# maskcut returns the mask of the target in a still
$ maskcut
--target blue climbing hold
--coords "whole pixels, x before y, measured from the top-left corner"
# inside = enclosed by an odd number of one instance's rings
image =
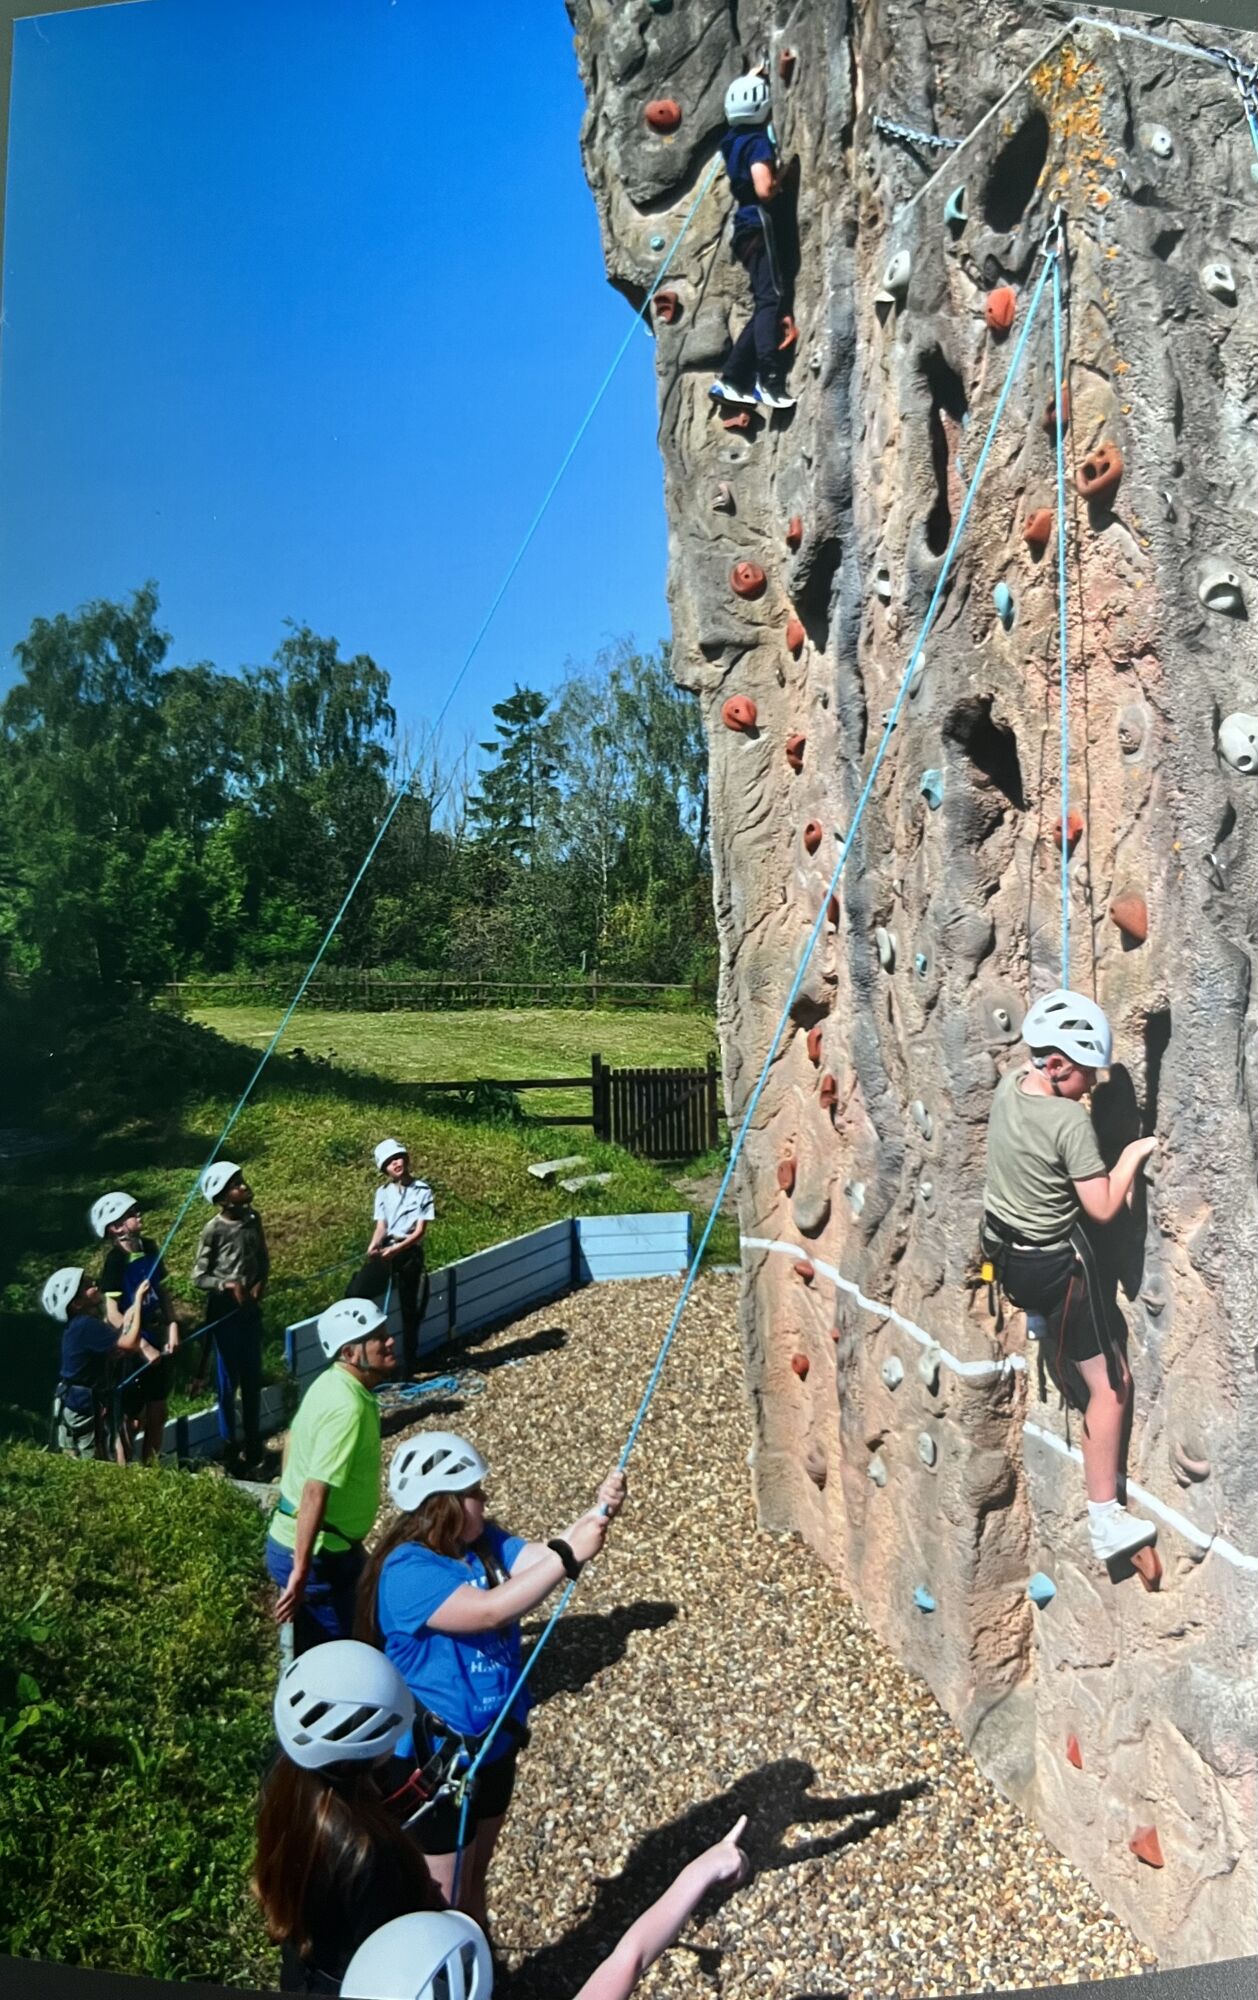
[[[927,954],[919,951],[914,957],[914,967],[919,976],[925,976],[929,969],[929,959]]]
[[[1044,1572],[1036,1572],[1029,1580],[1026,1588],[1028,1597],[1038,1606],[1044,1606],[1056,1596],[1056,1586]]]
[[[666,246],[666,239],[664,235],[660,234],[656,234],[651,237],[649,247],[654,252],[658,252],[663,251]]]
[[[933,1613],[937,1609],[935,1600],[921,1585],[914,1590],[914,1603],[922,1612]]]
[[[949,227],[958,232],[963,229],[968,219],[966,189],[964,184],[954,190],[946,204],[944,212],[945,220]]]
[[[944,775],[942,771],[932,768],[923,772],[918,789],[932,812],[936,810],[942,805],[944,794]]]
[[[1014,600],[1009,586],[1002,581],[993,589],[993,600],[1003,627],[1007,630],[1011,628],[1014,618]]]

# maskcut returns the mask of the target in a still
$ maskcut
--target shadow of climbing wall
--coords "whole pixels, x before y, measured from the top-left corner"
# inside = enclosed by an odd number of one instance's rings
[[[1040,312],[929,638],[752,1123],[738,1181],[745,1270],[743,1329],[762,1519],[803,1532],[964,1729],[977,1757],[1170,1964],[1258,1946],[1258,1082],[1253,967],[1258,861],[1258,158],[1228,69],[1025,4],[756,5],[693,0],[569,0],[590,108],[582,137],[613,283],[640,302],[709,165],[730,78],[767,58],[797,272],[784,326],[795,411],[741,410],[707,393],[747,305],[745,275],[729,256],[725,176],[705,196],[654,303],[677,678],[701,697],[710,736],[724,1071],[732,1122],[744,1112],[948,550],[1059,204],[1065,221],[1067,406],[1055,398],[1051,311]],[[1114,1020],[1122,1065],[1095,1110],[1107,1146],[1156,1128],[1161,1166],[1105,1249],[1136,1384],[1128,1499],[1159,1525],[1160,1588],[1091,1560],[1075,1418],[1040,1381],[1018,1314],[997,1325],[975,1255],[987,1114],[1030,996],[1058,984],[1064,840],[1073,984],[1096,992]],[[1066,545],[1070,814],[1060,825],[1058,535]],[[1058,522],[1055,453],[1061,423],[1069,482]]]

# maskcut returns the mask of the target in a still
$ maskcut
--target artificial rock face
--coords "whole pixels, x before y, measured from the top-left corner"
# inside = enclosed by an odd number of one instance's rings
[[[1035,4],[727,4],[722,0],[568,0],[590,106],[582,138],[613,283],[640,304],[710,168],[728,80],[767,57],[798,250],[791,385],[799,407],[728,429],[707,390],[749,299],[728,247],[729,185],[718,171],[668,268],[669,311],[655,315],[676,676],[701,699],[709,725],[724,1068],[732,1124],[740,1123],[817,911],[829,906],[746,1142],[739,1187],[744,1250],[743,1328],[762,1519],[803,1533],[966,1732],[976,1757],[1169,1963],[1258,1949],[1258,1001],[1258,789],[1239,739],[1258,698],[1258,175],[1237,88],[1225,68],[1081,26]],[[1136,1381],[1127,1500],[1159,1525],[1160,1589],[1091,1559],[1075,1417],[1042,1379],[1016,1313],[998,1323],[976,1259],[987,1112],[1030,996],[1059,983],[1061,840],[1068,854],[1071,982],[1097,994],[1115,1023],[1121,1069],[1094,1109],[1111,1154],[1144,1123],[1160,1137],[1159,1168],[1105,1244]],[[829,901],[830,875],[940,575],[1024,323],[1056,203],[1064,216],[1070,820],[1060,827],[1055,424],[1051,299],[1046,294],[839,889]],[[875,129],[875,115],[964,140],[945,151]],[[754,703],[755,727],[726,726],[721,709],[737,696]],[[645,107],[666,98],[680,114],[665,132]]]

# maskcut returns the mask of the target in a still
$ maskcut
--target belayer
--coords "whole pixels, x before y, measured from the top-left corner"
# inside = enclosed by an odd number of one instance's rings
[[[780,342],[787,297],[780,236],[772,211],[780,192],[779,165],[775,140],[769,122],[771,107],[769,86],[762,71],[736,78],[725,94],[725,115],[728,128],[720,143],[736,207],[733,220],[732,252],[750,277],[754,312],[732,345],[720,377],[709,393],[721,401],[782,409],[793,408],[795,401],[785,390],[785,366]]]
[[[1094,1253],[1083,1223],[1106,1225],[1128,1204],[1139,1169],[1157,1147],[1154,1136],[1131,1141],[1107,1170],[1085,1098],[1095,1087],[1098,1071],[1111,1065],[1114,1035],[1099,1005],[1072,991],[1060,988],[1030,1006],[1021,1030],[1032,1060],[1007,1072],[996,1087],[989,1124],[982,1244],[1004,1294],[1027,1315],[1028,1337],[1044,1341],[1046,1360],[1062,1395],[1084,1415],[1081,1439],[1092,1551],[1099,1562],[1127,1555],[1157,1538],[1154,1523],[1129,1514],[1117,1498],[1122,1439],[1132,1388],[1131,1375],[1105,1309]]]
[[[161,1358],[132,1370],[122,1389],[122,1411],[130,1450],[137,1427],[143,1430],[143,1463],[153,1464],[160,1455],[179,1339],[179,1326],[168,1287],[167,1274],[154,1240],[144,1235],[142,1206],[124,1191],[111,1191],[93,1203],[89,1217],[96,1235],[108,1244],[100,1282],[108,1321],[116,1330],[122,1330],[141,1282],[148,1287],[142,1323],[143,1336]]]
[[[114,1422],[113,1397],[115,1357],[130,1364],[158,1361],[158,1352],[144,1337],[141,1323],[148,1299],[148,1280],[139,1281],[120,1329],[102,1316],[100,1289],[81,1267],[64,1267],[53,1273],[40,1292],[43,1311],[64,1327],[52,1425],[54,1448],[71,1456],[104,1459],[113,1454],[119,1464],[126,1464],[125,1429]]]

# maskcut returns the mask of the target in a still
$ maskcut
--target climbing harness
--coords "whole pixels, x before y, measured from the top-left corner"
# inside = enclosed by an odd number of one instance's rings
[[[953,150],[963,143],[960,139],[922,132],[885,118],[879,114],[873,114],[872,121],[873,128],[884,136],[901,139],[910,143],[922,145],[935,150]]]

